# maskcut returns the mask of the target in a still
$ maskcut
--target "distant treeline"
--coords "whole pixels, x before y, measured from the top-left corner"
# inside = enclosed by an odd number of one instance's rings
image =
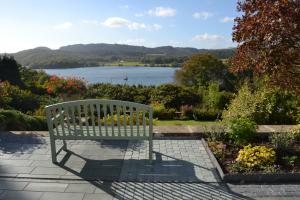
[[[120,66],[124,62],[137,62],[141,65],[150,66],[162,65],[178,67],[190,56],[197,53],[210,53],[221,59],[225,59],[231,57],[234,52],[235,48],[227,49],[211,49],[182,48],[167,46],[163,47],[149,48],[140,46],[136,46],[113,44],[91,44],[85,45],[79,44],[77,45],[64,46],[57,50],[52,50],[45,47],[39,47],[34,49],[26,50],[13,54],[15,58],[21,65],[39,69],[50,68],[68,68],[79,67],[102,66],[111,63],[116,63],[120,62]]]

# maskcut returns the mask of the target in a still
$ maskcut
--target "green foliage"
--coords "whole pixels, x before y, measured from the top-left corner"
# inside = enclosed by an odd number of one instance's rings
[[[299,123],[296,127],[292,128],[289,132],[289,134],[293,135],[293,137],[294,137],[296,141],[300,141],[300,125]]]
[[[248,118],[253,120],[259,124],[295,124],[297,119],[296,118],[299,107],[299,102],[298,98],[287,92],[276,89],[271,89],[266,87],[258,88],[256,91],[252,92],[248,84],[244,84],[239,91],[226,110],[223,111],[222,117],[224,121],[229,121],[240,117],[244,118]]]
[[[255,112],[256,99],[252,93],[248,85],[244,85],[238,92],[236,96],[231,102],[228,108],[229,109],[224,110],[222,116],[223,120],[226,122],[239,118],[247,118],[254,119],[253,115]]]
[[[282,157],[282,162],[283,160],[284,165],[288,166],[292,166],[292,167],[299,163],[299,157],[294,155],[295,156],[286,156]]]
[[[23,67],[20,67],[21,80],[22,80],[24,84],[26,89],[30,90],[32,93],[40,95],[44,95],[46,93],[46,89],[45,85],[48,80],[49,80],[50,76],[43,71],[39,71]]]
[[[228,135],[226,131],[226,127],[224,126],[204,126],[204,132],[208,134],[208,138],[212,141],[221,141],[223,142],[227,140],[228,139]]]
[[[225,155],[226,145],[227,144],[225,144],[220,140],[210,140],[208,141],[209,145],[210,149],[211,149],[215,157],[219,160],[223,160]]]
[[[207,90],[202,91],[203,93],[203,104],[210,109],[224,109],[229,102],[232,97],[232,93],[227,92],[223,91],[220,91],[220,86],[219,84],[215,82],[210,82],[207,88]]]
[[[270,137],[270,141],[271,143],[277,151],[277,152],[284,153],[288,151],[293,148],[295,141],[295,135],[289,132],[281,132],[279,133],[273,133]]]
[[[194,105],[200,102],[201,98],[193,89],[179,86],[171,84],[164,84],[155,88],[155,90],[154,90],[151,98],[152,102],[157,102],[162,103],[164,104],[166,108],[174,108],[179,109],[181,105]]]
[[[103,117],[100,122],[102,124],[100,125],[105,125],[106,122],[109,126],[110,125],[113,123],[116,127],[118,124],[118,115],[114,114],[113,116],[109,115],[106,116],[106,121],[105,123],[105,118]],[[133,116],[132,121],[133,125],[136,125],[137,123],[142,126],[143,115],[141,113],[137,115],[136,113],[133,113]],[[130,116],[128,115],[125,116],[125,120],[123,114],[120,114],[120,116],[119,120],[120,126],[123,126],[125,121],[126,126],[127,125],[130,125]],[[146,117],[145,118],[146,125],[149,125],[149,119],[150,118]],[[95,119],[95,124],[98,124],[98,120],[96,116]],[[153,120],[153,124],[155,124],[156,120]],[[142,131],[142,127],[140,127],[141,129]]]
[[[23,86],[23,83],[22,83],[20,74],[19,69],[20,66],[18,64],[12,56],[5,55],[1,56],[0,54],[0,81],[8,81],[12,84],[14,85]]]
[[[12,131],[12,130],[16,131],[37,130],[47,130],[47,125],[46,118],[44,117],[38,116],[40,117],[26,115],[18,111],[14,110],[6,110],[0,109],[0,130]]]
[[[92,84],[94,85],[89,85],[88,88],[86,95],[87,98],[103,98],[119,100],[138,102],[136,103],[150,104],[150,100],[152,92],[154,89],[154,87],[140,86],[142,85],[136,86],[121,85],[103,84]]]
[[[255,122],[249,119],[245,118],[239,118],[237,119],[231,120],[228,125],[229,125],[229,138],[233,140],[235,144],[240,145],[250,144],[253,139],[256,131],[256,126]]]
[[[220,116],[222,111],[220,110],[204,108],[195,107],[195,109],[194,107],[192,111],[193,113],[193,117],[195,120],[204,121],[213,121],[218,120]]]
[[[12,85],[8,82],[6,81],[4,82],[0,82],[0,106],[3,108],[13,108],[24,112],[33,111],[37,108],[39,107],[39,101],[37,97],[28,90],[23,90],[21,89],[17,86]]]
[[[277,88],[272,90],[269,94],[268,92],[267,100],[271,103],[268,103],[272,105],[268,123],[272,122],[275,124],[296,124],[300,119],[300,98],[285,90],[279,89]]]
[[[176,71],[175,78],[176,81],[180,84],[186,86],[198,87],[199,86],[207,86],[210,81],[218,81],[218,82],[223,80],[225,71],[226,71],[226,67],[221,60],[219,60],[215,57],[209,54],[197,54],[192,56],[183,64],[183,65],[181,69]]]
[[[153,117],[162,120],[174,119],[175,118],[175,114],[176,110],[171,108],[169,109],[165,108],[164,104],[160,103],[152,103],[151,106],[153,109]]]

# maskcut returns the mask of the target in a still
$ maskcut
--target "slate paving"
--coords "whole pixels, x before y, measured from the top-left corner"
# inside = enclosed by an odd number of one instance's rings
[[[300,184],[272,185],[241,185],[225,184],[221,182],[200,140],[154,140],[154,161],[152,166],[148,161],[148,142],[134,141],[68,141],[68,152],[61,152],[58,158],[60,165],[51,164],[49,138],[24,135],[4,137],[0,135],[0,199],[8,200],[12,199],[21,200],[41,200],[60,199],[64,200],[123,199],[203,199],[300,199]],[[61,146],[61,141],[56,144]]]

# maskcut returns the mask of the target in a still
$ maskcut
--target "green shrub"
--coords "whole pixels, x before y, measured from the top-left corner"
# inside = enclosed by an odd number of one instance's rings
[[[221,141],[223,142],[227,140],[228,139],[228,135],[226,131],[226,127],[224,126],[204,126],[204,131],[207,135],[208,138],[212,141]]]
[[[204,108],[193,108],[192,113],[193,111],[193,117],[195,120],[204,121],[213,121],[218,120],[222,112],[221,110],[216,110]]]
[[[271,89],[267,87],[263,87],[253,92],[246,83],[239,91],[226,110],[223,111],[222,117],[224,121],[229,121],[240,117],[244,118],[248,118],[254,120],[258,124],[295,124],[297,121],[297,113],[299,109],[299,101],[297,97],[288,92],[277,89]]]
[[[152,103],[151,106],[153,109],[153,118],[156,118],[162,120],[170,120],[175,118],[176,116],[176,110],[171,108],[169,109],[165,108],[165,106],[161,103],[159,103],[155,102],[157,103]]]
[[[4,82],[0,82],[0,102],[1,108],[6,108],[8,109],[13,108],[19,110],[23,112],[33,111],[39,107],[39,101],[38,96],[37,96],[33,94],[28,90],[23,90],[21,89],[17,86],[11,85],[9,82],[5,81]]]
[[[277,151],[283,153],[288,151],[293,148],[295,141],[295,135],[294,135],[289,132],[281,132],[279,133],[273,133],[270,137],[270,141],[271,143]]]
[[[300,125],[299,123],[296,127],[292,128],[289,132],[289,134],[293,135],[293,137],[294,137],[296,141],[300,141]]]
[[[244,145],[250,143],[253,139],[255,135],[256,130],[256,126],[255,122],[249,119],[245,118],[238,118],[240,119],[235,119],[230,121],[229,124],[229,136],[234,142],[235,143],[239,145]]]
[[[232,93],[227,92],[223,91],[220,91],[219,84],[220,83],[211,82],[213,83],[210,83],[206,90],[202,91],[203,95],[203,104],[210,109],[221,110],[223,110],[228,103],[229,105],[230,100],[232,97]]]
[[[244,85],[238,92],[234,99],[231,102],[227,110],[224,110],[222,116],[223,120],[226,122],[239,118],[249,118],[253,120],[254,120],[254,118],[253,114],[255,113],[256,105],[256,99],[252,93],[248,85]]]
[[[137,85],[139,86],[120,85],[106,84],[100,83],[102,84],[93,84],[88,86],[88,89],[86,94],[86,98],[103,98],[119,100],[137,102],[137,103],[150,104],[151,94],[153,93],[154,87],[150,86],[145,86]]]
[[[40,116],[36,117],[27,115],[15,110],[6,110],[0,109],[0,130],[4,130],[9,131],[13,130],[18,131],[27,131],[31,130],[35,131],[40,130],[47,130],[47,125],[46,118],[42,116]]]
[[[297,164],[299,164],[299,157],[294,155],[295,156],[286,156],[282,157],[283,164],[287,166],[291,166],[293,167]]]
[[[153,91],[153,93],[151,97],[152,102],[158,102],[164,104],[166,108],[171,108],[180,109],[180,106],[185,105],[194,105],[198,104],[201,100],[201,97],[191,88],[187,88],[179,86],[172,84],[166,84],[156,87]]]

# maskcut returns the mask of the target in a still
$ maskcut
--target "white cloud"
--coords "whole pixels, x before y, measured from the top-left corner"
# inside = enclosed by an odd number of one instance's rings
[[[54,26],[54,29],[59,30],[65,30],[70,29],[73,24],[70,22],[67,22]]]
[[[143,23],[132,22],[127,25],[130,30],[134,30],[145,29],[148,27]]]
[[[98,21],[96,20],[82,20],[82,23],[87,24],[97,25],[98,23]]]
[[[214,15],[213,14],[213,13],[208,12],[204,11],[205,12],[197,12],[193,14],[193,17],[196,19],[204,19],[205,20]]]
[[[200,34],[193,37],[193,40],[196,41],[205,41],[209,40],[210,41],[214,41],[218,40],[223,39],[223,37],[219,35],[215,34],[211,34],[205,33],[204,34]]]
[[[228,16],[225,17],[220,20],[222,23],[233,22],[234,21],[234,17],[226,17]]]
[[[157,7],[154,9],[152,9],[148,11],[148,14],[159,17],[170,17],[175,16],[176,12],[176,9],[175,9],[168,7]]]
[[[107,27],[112,28],[117,28],[125,26],[129,24],[129,21],[123,18],[117,17],[109,17],[111,18],[107,18],[102,24]]]
[[[117,17],[112,17],[107,19],[101,24],[109,28],[117,28],[126,27],[131,30],[138,30],[143,29],[154,30],[158,30],[162,28],[162,26],[158,24],[147,25],[143,23],[133,22],[129,20],[123,18]]]

